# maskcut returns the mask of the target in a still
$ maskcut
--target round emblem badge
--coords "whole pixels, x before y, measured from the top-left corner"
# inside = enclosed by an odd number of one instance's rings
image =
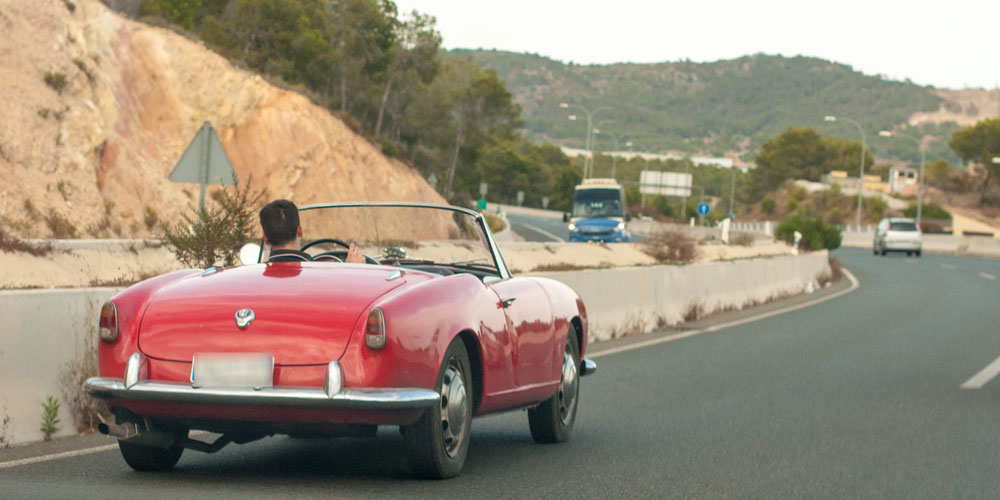
[[[253,310],[249,308],[242,308],[236,312],[234,319],[239,329],[244,330],[248,328],[255,319],[255,314]]]

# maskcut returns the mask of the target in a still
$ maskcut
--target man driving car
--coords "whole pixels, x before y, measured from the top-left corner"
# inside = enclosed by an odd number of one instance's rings
[[[259,213],[260,222],[263,230],[264,243],[270,245],[271,249],[268,263],[281,262],[305,262],[312,261],[312,256],[300,250],[301,246],[302,230],[296,205],[290,201],[281,199],[273,201],[264,206]],[[365,259],[356,245],[352,242],[347,251],[345,261],[351,263],[364,263]]]

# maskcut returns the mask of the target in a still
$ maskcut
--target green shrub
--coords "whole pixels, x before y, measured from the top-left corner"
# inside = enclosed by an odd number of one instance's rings
[[[52,238],[57,239],[76,239],[78,236],[76,227],[65,217],[58,213],[54,209],[50,209],[49,213],[45,217],[45,221],[47,226],[52,233]]]
[[[931,203],[922,205],[921,219],[938,220],[950,220],[952,216],[949,212],[944,209],[939,205]],[[911,203],[903,212],[905,217],[915,218],[917,211],[917,205]]]
[[[60,422],[58,415],[60,407],[58,400],[50,395],[42,405],[43,410],[42,417],[42,423],[40,430],[44,435],[44,440],[49,441],[54,433],[58,431],[58,425]]]
[[[798,209],[799,205],[798,200],[794,199],[796,198],[791,198],[788,202],[786,209],[787,212],[794,212]]]
[[[68,83],[66,77],[63,73],[55,72],[50,72],[45,75],[44,78],[45,83],[60,94]]]
[[[873,219],[877,220],[882,218],[884,212],[887,205],[886,201],[882,197],[879,196],[865,199],[868,203],[869,211]]]
[[[776,207],[776,203],[773,197],[769,194],[766,194],[761,202],[761,207],[764,212],[769,214],[773,213]]]
[[[843,217],[838,207],[833,207],[827,214],[826,219],[828,223],[833,224],[838,224],[841,222]]]
[[[833,225],[825,224],[819,217],[803,214],[799,214],[785,220],[776,228],[775,237],[790,244],[794,242],[794,232],[798,231],[802,236],[798,247],[808,250],[835,249],[841,245],[841,233],[839,228]]]
[[[188,266],[205,268],[221,263],[229,267],[237,262],[241,245],[252,240],[257,226],[257,206],[264,193],[251,191],[251,183],[249,179],[243,188],[238,184],[231,189],[225,188],[213,195],[220,206],[219,208],[205,208],[199,211],[193,209],[194,215],[183,215],[182,220],[172,227],[165,224],[161,226],[163,243],[172,250],[177,259]]]
[[[792,188],[791,194],[792,198],[798,201],[803,201],[808,195],[808,191],[804,187],[800,186],[796,186]]]

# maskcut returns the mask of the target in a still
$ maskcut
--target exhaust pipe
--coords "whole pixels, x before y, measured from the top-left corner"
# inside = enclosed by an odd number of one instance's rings
[[[132,422],[127,422],[123,424],[110,424],[102,422],[97,427],[100,434],[112,436],[125,440],[135,437],[147,429],[140,429],[140,424]]]

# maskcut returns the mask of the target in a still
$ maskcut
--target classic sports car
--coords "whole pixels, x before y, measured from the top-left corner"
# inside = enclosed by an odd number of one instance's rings
[[[546,278],[512,277],[482,214],[458,207],[404,203],[339,203],[300,207],[304,243],[314,261],[268,263],[269,247],[245,246],[242,267],[178,271],[152,278],[124,290],[102,306],[99,322],[99,375],[84,384],[88,394],[104,400],[115,419],[99,425],[102,432],[116,437],[127,465],[141,472],[172,469],[185,448],[211,453],[231,442],[244,443],[278,433],[300,437],[375,436],[379,425],[399,426],[411,468],[419,477],[448,478],[460,473],[468,450],[472,417],[526,407],[531,435],[538,442],[564,442],[570,437],[578,409],[579,377],[595,372],[597,364],[582,358],[587,342],[587,315],[581,299],[566,285]],[[343,263],[349,241],[359,244],[368,264]],[[190,429],[222,434],[211,443],[189,438]]]

